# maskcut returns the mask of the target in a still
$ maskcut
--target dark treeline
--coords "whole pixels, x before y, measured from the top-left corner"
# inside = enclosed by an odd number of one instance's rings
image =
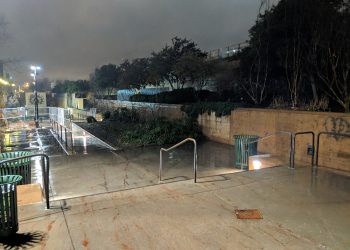
[[[340,110],[350,112],[350,0],[334,0],[330,1],[316,0],[280,0],[276,6],[269,6],[269,1],[261,1],[260,11],[255,24],[249,31],[249,46],[238,52],[234,57],[220,60],[208,60],[207,54],[203,51],[191,40],[176,37],[167,45],[158,52],[154,52],[148,57],[125,61],[119,65],[110,64],[99,67],[91,74],[89,88],[98,95],[111,94],[115,89],[132,88],[140,88],[148,85],[159,86],[167,83],[172,90],[187,87],[193,87],[199,90],[206,88],[216,91],[226,100],[237,102],[243,101],[257,105],[268,106],[301,108],[306,106],[312,110]],[[64,82],[56,86],[55,91],[67,92],[87,90],[87,82],[81,82],[69,83]]]

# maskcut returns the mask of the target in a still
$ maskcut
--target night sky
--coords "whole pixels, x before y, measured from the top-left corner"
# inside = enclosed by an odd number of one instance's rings
[[[10,36],[6,45],[0,47],[0,59],[11,58],[21,60],[15,65],[9,65],[16,81],[29,80],[29,64],[34,63],[41,65],[44,69],[40,77],[47,77],[51,79],[87,79],[95,67],[108,63],[120,64],[125,59],[149,56],[152,51],[158,51],[175,36],[184,37],[194,40],[203,50],[209,50],[248,40],[248,30],[255,22],[260,0],[112,0],[1,0],[0,7],[0,16],[4,16],[8,23],[7,30]]]

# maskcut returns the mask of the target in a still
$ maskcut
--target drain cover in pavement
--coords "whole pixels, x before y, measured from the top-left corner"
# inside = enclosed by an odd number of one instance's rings
[[[258,209],[241,209],[243,210],[236,209],[235,212],[237,219],[263,219],[263,217],[261,213]]]

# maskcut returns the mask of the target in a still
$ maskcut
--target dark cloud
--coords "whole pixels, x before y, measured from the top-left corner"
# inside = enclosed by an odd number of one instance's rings
[[[22,65],[32,62],[42,64],[44,68],[43,76],[51,78],[70,79],[87,78],[96,66],[110,62],[118,64],[125,58],[133,58],[147,56],[153,51],[161,49],[174,36],[186,37],[195,41],[202,49],[209,50],[246,40],[248,35],[248,29],[254,24],[260,1],[254,0],[112,0],[1,0],[1,14],[7,18],[8,24],[8,30],[12,36],[9,44],[0,51],[3,57],[14,57],[23,59]],[[27,70],[22,68],[22,75]]]

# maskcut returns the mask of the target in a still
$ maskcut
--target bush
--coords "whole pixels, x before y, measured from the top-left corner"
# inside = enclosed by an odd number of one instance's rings
[[[199,102],[201,103],[197,103],[189,105],[183,105],[181,108],[182,111],[186,113],[189,118],[193,119],[197,119],[198,115],[201,114],[208,112],[210,114],[211,112],[215,112],[216,117],[219,117],[228,115],[232,112],[231,111],[237,108],[248,107],[249,105],[242,103],[217,102]]]
[[[138,122],[139,120],[139,116],[136,110],[132,109],[132,110],[125,108],[121,108],[114,110],[111,114],[110,112],[110,117],[109,119],[113,121],[128,122]]]
[[[127,131],[123,134],[121,139],[124,143],[131,144],[137,144],[146,145],[155,144],[159,145],[176,143],[184,139],[189,137],[197,139],[200,139],[202,135],[199,128],[197,124],[189,120],[181,121],[180,120],[174,121],[170,121],[164,118],[158,118],[151,121],[149,121],[143,124],[139,124],[137,127],[132,130]]]
[[[95,123],[98,121],[92,116],[88,116],[86,119],[88,123]]]
[[[111,115],[111,112],[110,111],[106,111],[105,113],[104,111],[102,115],[103,119],[103,120],[107,120],[110,119]]]

